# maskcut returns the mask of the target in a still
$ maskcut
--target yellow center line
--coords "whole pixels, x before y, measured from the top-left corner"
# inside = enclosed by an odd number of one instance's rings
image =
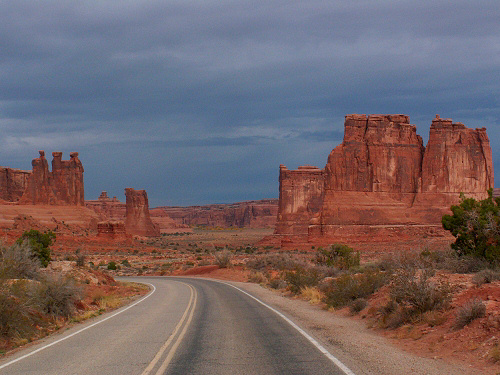
[[[180,339],[184,336],[186,329],[190,322],[193,314],[194,308],[196,304],[197,296],[196,290],[190,285],[180,282],[180,283],[189,287],[191,293],[190,298],[188,305],[181,318],[179,322],[172,333],[150,363],[142,373],[141,375],[146,375],[150,374],[153,369],[163,355],[165,351],[169,346],[175,337],[185,321],[191,307],[193,307],[187,323],[184,329],[179,337]],[[171,349],[175,352],[179,342],[179,338],[176,342],[177,346],[175,346]],[[162,365],[162,368],[165,363]]]
[[[182,331],[178,337],[176,341],[169,352],[165,360],[161,366],[158,370],[155,375],[160,375],[164,373],[171,361],[178,347],[182,341],[183,337],[184,337],[193,317],[195,309],[197,298],[197,291],[193,287],[194,293],[194,301],[192,309],[188,319]]]

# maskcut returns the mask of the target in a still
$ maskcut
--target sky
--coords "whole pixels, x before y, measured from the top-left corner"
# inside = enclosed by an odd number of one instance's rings
[[[426,142],[431,121],[436,113],[473,128],[486,126],[493,150],[496,186],[500,186],[500,5],[497,0],[345,1],[244,0],[162,1],[147,0],[51,1],[0,0],[0,165],[29,170],[39,150],[64,152],[64,158],[69,160],[69,152],[78,150],[85,169],[85,199],[96,199],[103,190],[123,201],[125,186],[148,191],[150,206],[222,203],[278,197],[279,164],[294,169],[307,163],[324,168],[329,152],[342,141],[344,116],[350,113],[406,113]]]

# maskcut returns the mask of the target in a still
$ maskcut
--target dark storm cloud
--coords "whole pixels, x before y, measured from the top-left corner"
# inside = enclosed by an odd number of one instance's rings
[[[101,189],[116,190],[119,195],[123,186],[131,183],[148,189],[153,204],[197,203],[277,196],[277,172],[280,162],[293,168],[300,164],[324,165],[329,151],[342,140],[343,116],[347,113],[408,113],[424,138],[435,112],[474,127],[487,126],[496,161],[500,160],[499,127],[500,8],[496,1],[356,1],[251,1],[100,1],[96,2],[36,1],[0,2],[0,164],[27,168],[37,149],[79,150],[86,167],[87,198],[95,197]]]

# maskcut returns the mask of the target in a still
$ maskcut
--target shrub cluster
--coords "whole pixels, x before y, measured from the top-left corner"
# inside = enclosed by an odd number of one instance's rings
[[[331,281],[332,282],[323,289],[325,296],[325,303],[328,305],[336,308],[348,305],[359,299],[368,297],[389,281],[389,279],[386,273],[378,271],[369,271],[369,272],[351,275],[352,274],[345,274]]]
[[[360,265],[360,253],[353,250],[353,249],[346,245],[338,244],[334,244],[328,249],[318,248],[318,252],[316,257],[316,261],[318,264],[325,265],[336,268],[342,270],[347,270]]]
[[[302,288],[306,287],[310,287],[318,285],[319,281],[321,280],[322,276],[316,268],[311,267],[297,266],[294,270],[285,272],[284,279],[286,281],[291,292],[296,294],[300,292]]]
[[[214,253],[215,260],[215,264],[219,266],[221,268],[227,268],[231,266],[231,262],[232,254],[229,250],[225,249]]]
[[[473,299],[468,301],[465,305],[458,310],[455,321],[454,326],[455,329],[461,329],[476,319],[480,318],[484,316],[486,312],[486,307],[480,299]]]

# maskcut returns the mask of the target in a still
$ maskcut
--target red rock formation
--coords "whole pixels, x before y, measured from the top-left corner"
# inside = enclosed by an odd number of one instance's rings
[[[500,188],[495,188],[493,191],[493,196],[496,197],[500,197]]]
[[[467,129],[463,123],[452,123],[452,119],[443,119],[438,116],[432,121],[429,139],[424,155],[422,173],[422,192],[457,193],[463,192],[468,196],[479,192],[482,194],[491,187],[493,187],[493,174],[492,153],[488,137],[485,128],[477,129]]]
[[[126,232],[129,234],[144,236],[160,236],[160,229],[152,222],[149,211],[149,206],[147,194],[145,190],[135,190],[132,188],[125,188],[126,202],[126,219],[125,224]]]
[[[78,153],[74,152],[70,153],[71,159],[68,161],[63,161],[61,152],[53,152],[52,172],[49,171],[48,165],[44,151],[39,151],[40,157],[33,160],[32,163],[33,169],[23,195],[18,202],[21,204],[44,205],[67,205],[80,206],[84,205],[84,195],[83,166],[78,157]]]
[[[103,191],[97,200],[90,200],[85,202],[86,207],[90,208],[99,215],[99,219],[103,222],[126,221],[126,204],[121,202],[115,197],[109,198],[106,191]],[[187,225],[179,223],[170,218],[162,208],[149,209],[151,219],[155,225],[159,227],[161,233],[192,232],[192,228]]]
[[[440,221],[443,214],[449,212],[450,205],[458,203],[460,191],[482,200],[487,195],[486,190],[493,186],[493,170],[491,149],[485,129],[468,129],[462,124],[436,116],[432,124],[427,148],[423,147],[421,137],[417,135],[415,126],[410,124],[407,115],[347,115],[345,121],[344,141],[331,152],[324,171],[316,170],[316,176],[322,176],[324,184],[316,183],[311,190],[311,178],[301,178],[301,169],[289,172],[284,166],[280,166],[280,199],[278,219],[275,234],[281,237],[282,243],[299,244],[326,244],[336,242],[367,242],[418,239],[425,237],[448,238],[448,233],[442,230]],[[316,215],[306,209],[309,205],[318,207]],[[312,193],[313,197],[309,200],[306,195]]]
[[[70,152],[70,161],[62,161],[62,152],[53,152],[52,170],[51,177],[51,184],[55,194],[58,204],[79,205],[85,205],[84,196],[83,173],[84,171],[83,166],[78,157],[78,152]]]
[[[89,200],[85,202],[85,206],[93,210],[98,214],[101,221],[124,221],[126,217],[126,204],[121,202],[115,197],[109,198],[106,191],[103,191],[97,200]]]
[[[280,165],[280,174],[279,178],[280,188],[279,205],[275,233],[304,236],[307,235],[309,223],[312,217],[319,212],[323,200],[324,184],[324,171],[316,167],[307,165],[298,167],[298,170],[288,170],[285,165]]]
[[[278,199],[265,199],[267,200],[250,201],[227,204],[217,204],[197,206],[178,207],[174,206],[158,207],[165,211],[167,215],[180,224],[191,226],[222,227],[225,228],[233,227],[244,228],[273,228],[276,223],[276,218],[278,210]]]
[[[115,221],[108,221],[104,222],[99,222],[97,225],[97,232],[98,232],[97,236],[100,237],[115,239],[121,238],[125,238],[126,236],[125,224],[123,222]]]
[[[29,179],[31,175],[31,171],[26,171],[4,167],[0,167],[0,199],[7,202],[18,202],[22,196],[28,184]]]

